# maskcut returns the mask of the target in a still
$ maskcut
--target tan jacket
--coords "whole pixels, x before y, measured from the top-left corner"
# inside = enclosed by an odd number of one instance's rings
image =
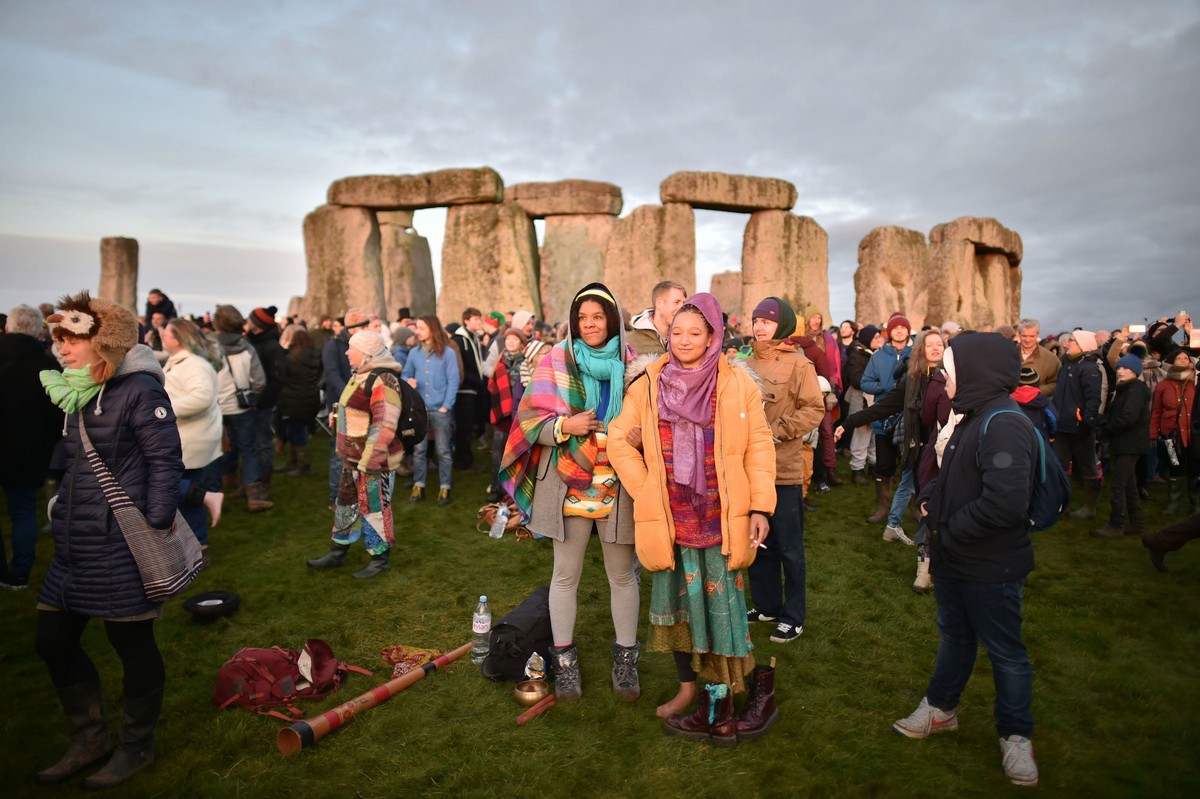
[[[751,356],[745,361],[746,365],[758,375],[762,389],[765,415],[775,440],[776,454],[776,485],[801,485],[803,481],[803,438],[820,425],[825,411],[824,403],[815,368],[811,361],[793,345],[780,340],[753,342]]]
[[[1028,366],[1038,373],[1040,379],[1039,390],[1043,396],[1050,397],[1054,394],[1059,373],[1062,366],[1061,360],[1052,352],[1040,344],[1027,360],[1022,352],[1018,343],[1018,353],[1021,359],[1021,367]]]
[[[718,367],[715,431],[715,459],[721,508],[722,550],[732,571],[752,564],[757,551],[750,544],[750,510],[771,514],[775,512],[775,450],[762,405],[761,391],[747,369],[733,367],[722,357]],[[658,379],[669,358],[664,355],[648,366],[645,376],[633,381],[626,392],[621,413],[610,424],[607,452],[623,486],[634,500],[635,545],[640,562],[649,571],[674,569],[674,521],[670,510],[665,467],[658,432]],[[629,429],[641,426],[643,449],[640,453],[625,440]]]

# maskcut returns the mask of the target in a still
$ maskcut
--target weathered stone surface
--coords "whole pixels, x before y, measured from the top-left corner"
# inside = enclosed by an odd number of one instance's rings
[[[717,299],[725,313],[737,316],[742,305],[743,288],[741,271],[726,271],[717,273],[712,276],[709,290]]]
[[[380,256],[380,232],[373,213],[369,209],[324,205],[309,213],[304,220],[304,235],[308,275],[303,312],[305,319],[319,319],[322,315],[341,316],[348,308],[357,307],[383,316],[386,312],[384,286]]]
[[[544,318],[553,322],[566,321],[571,301],[579,288],[592,282],[604,280],[605,250],[616,220],[606,213],[574,216],[551,216],[546,218],[541,252],[540,293]]]
[[[101,239],[100,247],[101,259],[101,274],[97,296],[114,301],[123,306],[138,316],[141,312],[137,306],[138,301],[137,286],[139,259],[139,246],[136,239],[123,237],[107,237]]]
[[[974,244],[976,253],[987,253],[998,252],[1004,254],[1012,266],[1019,266],[1023,257],[1023,243],[1019,234],[1007,228],[993,218],[980,218],[964,216],[947,223],[937,225],[930,231],[929,238],[930,244],[954,240],[965,240]]]
[[[975,263],[974,246],[968,241],[955,239],[931,243],[928,248],[928,261],[918,285],[912,287],[912,305],[919,309],[922,322],[938,326],[947,321],[954,321],[965,327],[975,328],[973,304],[969,295],[964,297],[962,288],[972,286]],[[911,316],[910,321],[917,323]]]
[[[387,319],[394,320],[399,307],[409,307],[415,316],[436,313],[436,289],[428,240],[412,229],[412,212],[380,212],[376,215],[380,232],[380,254]]]
[[[604,283],[614,292],[622,306],[635,311],[650,306],[652,286],[665,279],[676,280],[692,292],[695,285],[695,215],[691,206],[680,203],[669,203],[662,205],[647,205],[636,208],[626,217],[616,220],[605,251]]]
[[[294,318],[302,314],[304,298],[303,296],[294,295],[288,300],[286,311],[286,316]]]
[[[329,187],[327,201],[331,205],[358,206],[384,210],[416,209],[456,205],[501,202],[505,190],[500,175],[490,167],[448,169],[412,175],[373,175],[342,178],[333,182]]]
[[[925,323],[925,307],[913,301],[917,292],[914,283],[928,270],[929,253],[924,235],[920,232],[892,226],[873,229],[860,243],[858,249],[858,268],[854,277],[856,294],[855,315],[860,323],[880,324],[896,311],[904,313],[916,330]]]
[[[531,218],[543,218],[558,215],[585,215],[602,214],[616,216],[620,214],[623,202],[621,188],[611,183],[572,179],[553,182],[536,182],[517,184],[505,187],[504,194],[505,201],[518,202]]]
[[[474,306],[486,310],[530,309],[536,314],[541,314],[538,253],[535,230],[531,219],[516,202],[452,206],[447,213],[442,256],[441,289],[438,295],[438,316],[445,321],[458,320],[464,308]]]
[[[828,251],[828,235],[815,220],[778,210],[758,211],[751,215],[744,234],[742,258],[742,296],[739,310],[729,312],[740,317],[743,332],[748,334],[752,311],[761,300],[769,296],[781,297],[792,305],[799,319],[804,319],[810,306],[815,306],[825,319],[829,320]]]
[[[756,177],[713,172],[685,172],[673,173],[660,184],[660,200],[664,203],[686,203],[694,208],[726,211],[791,210],[797,201],[797,188],[789,182],[781,179]]]

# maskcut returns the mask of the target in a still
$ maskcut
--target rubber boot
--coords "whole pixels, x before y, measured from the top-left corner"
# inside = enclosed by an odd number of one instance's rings
[[[921,594],[925,594],[929,592],[932,586],[932,581],[928,554],[923,552],[918,552],[916,576],[912,585],[912,590],[916,593]]]
[[[875,477],[877,507],[874,513],[867,518],[867,522],[873,524],[877,524],[885,522],[888,518],[890,510],[892,477]]]
[[[264,483],[259,482],[245,485],[248,511],[252,513],[273,509],[273,503],[269,499],[269,495],[267,487]]]
[[[369,562],[361,569],[352,575],[357,579],[369,579],[390,570],[390,550],[372,556]]]
[[[275,464],[273,468],[277,471],[288,472],[294,470],[297,466],[297,448],[289,442],[276,450],[281,454],[286,449],[289,454],[284,463],[280,464]]]
[[[866,485],[868,482],[863,469],[851,470],[851,483],[854,485]]]
[[[1085,493],[1083,506],[1069,514],[1070,517],[1076,519],[1090,519],[1096,514],[1096,507],[1101,491],[1101,480],[1097,479],[1089,479],[1085,480],[1084,495]]]
[[[292,469],[287,472],[290,477],[305,477],[310,475],[311,471],[311,453],[307,446],[301,447],[294,447],[295,463]]]
[[[827,469],[826,483],[832,487],[836,487],[844,485],[844,481],[840,477],[837,472],[836,468]]]
[[[640,696],[640,683],[637,668],[640,652],[638,643],[626,648],[613,641],[613,658],[612,681],[614,692],[621,698],[628,702],[635,702]]]
[[[692,713],[685,715],[671,715],[664,724],[665,735],[683,737],[689,740],[702,741],[723,747],[731,748],[736,746],[737,742],[733,712],[733,697],[729,686],[710,684],[698,692],[699,705]]]
[[[37,782],[45,784],[62,782],[88,766],[109,755],[113,748],[103,710],[102,694],[98,678],[94,677],[76,686],[56,689],[70,727],[68,748],[61,760],[53,766],[37,773]]]
[[[324,570],[339,567],[345,564],[346,556],[350,546],[349,544],[341,544],[333,542],[328,552],[324,555],[318,558],[310,559],[306,560],[307,565],[318,570]]]
[[[155,727],[161,711],[163,691],[160,689],[146,696],[137,698],[126,698],[124,723],[119,736],[119,743],[110,760],[103,768],[85,779],[84,784],[86,788],[106,788],[122,783],[138,771],[154,762],[153,744]]]
[[[779,714],[775,698],[774,674],[775,670],[771,666],[757,665],[752,672],[748,696],[741,711],[734,720],[735,733],[738,741],[751,740],[761,737],[777,722]]]
[[[1163,514],[1170,516],[1174,515],[1178,512],[1183,490],[1182,481],[1178,478],[1170,477],[1168,480],[1168,501],[1166,505],[1163,509]]]
[[[581,678],[576,647],[573,643],[562,647],[552,645],[550,651],[554,672],[555,695],[557,703],[573,702],[581,699]]]

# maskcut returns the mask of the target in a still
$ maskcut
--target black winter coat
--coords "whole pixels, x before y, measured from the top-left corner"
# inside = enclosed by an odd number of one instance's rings
[[[947,444],[938,477],[923,489],[921,500],[928,504],[932,569],[934,576],[981,583],[1009,582],[1024,578],[1034,567],[1033,547],[1028,532],[1028,508],[1031,500],[1038,447],[1035,431],[1023,414],[1001,413],[990,420],[986,437],[982,435],[983,421],[999,409],[1020,410],[1010,394],[1017,386],[1020,364],[1016,348],[999,334],[978,333],[958,337],[950,343],[955,354],[957,391],[952,403],[955,412],[965,414]]]
[[[246,334],[245,338],[254,347],[265,373],[267,382],[266,387],[260,394],[256,407],[260,410],[270,410],[276,406],[283,383],[284,366],[288,352],[279,344],[280,332],[276,326],[257,334]]]
[[[309,347],[293,348],[287,351],[287,357],[283,364],[282,385],[278,398],[277,409],[281,417],[309,422],[314,419],[321,406],[319,386],[324,374],[321,356],[315,349]]]
[[[1111,455],[1142,455],[1150,452],[1150,421],[1152,392],[1141,380],[1135,380],[1117,384],[1114,398],[1106,409],[1102,422],[1102,434],[1108,439],[1108,450]]]
[[[846,356],[845,381],[848,386],[861,390],[861,379],[872,354],[871,350],[856,340],[849,346]]]
[[[1085,356],[1078,360],[1065,362],[1060,370],[1053,398],[1053,406],[1061,433],[1085,433],[1097,425],[1103,393],[1101,372],[1094,356]]]
[[[65,444],[68,467],[50,513],[55,541],[54,557],[37,600],[58,608],[94,617],[117,618],[142,614],[157,607],[146,598],[136,565],[98,481],[86,459],[80,439],[78,421],[82,415],[91,442],[115,478],[152,526],[165,530],[174,523],[183,464],[176,419],[164,387],[164,376],[151,349],[139,344],[128,353],[99,395],[91,400],[80,413],[68,415]]]
[[[0,334],[0,483],[27,486],[41,486],[45,479],[54,447],[61,436],[63,413],[51,403],[40,382],[39,373],[44,370],[62,371],[60,365],[33,336],[17,333]]]

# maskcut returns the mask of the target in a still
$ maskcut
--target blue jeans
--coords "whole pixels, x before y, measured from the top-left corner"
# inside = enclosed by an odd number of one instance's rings
[[[451,434],[452,412],[443,413],[434,410],[428,414],[431,431],[436,437],[436,448],[441,488],[450,488],[453,465],[451,451]],[[427,453],[429,442],[428,437],[413,449],[413,472],[414,486],[422,487],[426,485],[428,468]]]
[[[180,500],[179,511],[192,529],[201,545],[205,547],[208,543],[208,513],[203,504],[204,480],[205,468],[185,469],[181,476],[180,485]],[[200,501],[198,505],[195,501],[197,496]]]
[[[938,576],[934,583],[940,639],[935,668],[927,692],[929,703],[938,709],[951,710],[957,707],[963,690],[973,670],[979,643],[984,645],[992,664],[996,697],[994,707],[997,734],[1004,739],[1014,734],[1030,738],[1033,730],[1032,703],[1032,669],[1021,635],[1021,607],[1024,579],[1005,583],[974,583]]]
[[[915,491],[915,469],[908,469],[903,472],[899,483],[895,491],[892,501],[887,522],[888,526],[898,527],[902,525],[904,513]]]
[[[284,418],[282,424],[281,439],[297,447],[303,447],[307,446],[309,441],[308,428],[309,423],[301,419]]]
[[[223,422],[229,435],[231,450],[223,455],[223,474],[230,475],[236,472],[239,454],[243,460],[242,475],[243,485],[261,482],[262,469],[258,444],[258,411],[248,409],[245,413],[223,416]]]
[[[776,485],[777,501],[775,514],[770,517],[770,531],[764,543],[765,549],[760,549],[748,570],[752,600],[756,609],[762,614],[777,617],[780,622],[802,626],[806,617],[806,564],[804,546],[804,516],[802,500],[802,486]]]
[[[11,523],[12,557],[9,573],[16,578],[27,579],[34,563],[36,542],[38,531],[36,516],[37,498],[39,487],[5,483],[3,487],[7,498],[8,515]],[[0,549],[0,557],[4,556]]]

